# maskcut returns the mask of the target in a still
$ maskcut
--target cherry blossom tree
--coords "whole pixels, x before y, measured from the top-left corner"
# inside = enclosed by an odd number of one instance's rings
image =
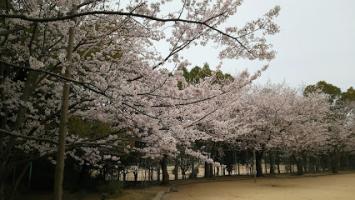
[[[284,85],[277,85],[269,84],[264,86],[255,86],[244,88],[244,92],[240,94],[239,100],[229,105],[228,112],[222,113],[214,120],[209,121],[208,124],[213,127],[216,133],[216,137],[223,141],[239,146],[240,149],[245,149],[251,151],[255,151],[256,161],[255,165],[257,176],[262,176],[262,171],[261,162],[265,151],[278,151],[287,152],[297,160],[304,153],[316,152],[322,148],[326,141],[327,116],[330,111],[330,105],[326,96],[321,94],[313,94],[306,97],[301,95],[297,90],[292,89]]]
[[[280,7],[275,7],[260,18],[247,23],[242,27],[223,27],[223,23],[231,16],[236,14],[241,1],[237,0],[205,2],[189,1],[182,1],[179,8],[165,13],[161,11],[172,1],[132,1],[125,4],[102,0],[77,0],[73,1],[57,0],[44,1],[38,0],[25,1],[7,0],[1,9],[1,57],[1,127],[2,147],[5,157],[1,158],[4,164],[0,170],[1,180],[6,180],[10,162],[15,154],[9,152],[18,151],[35,156],[30,159],[57,154],[54,160],[56,164],[55,199],[61,199],[65,153],[79,160],[86,160],[95,166],[101,159],[100,149],[120,149],[126,152],[126,147],[119,147],[121,138],[113,133],[102,138],[90,139],[67,134],[67,122],[70,116],[77,116],[87,119],[101,120],[112,125],[114,132],[125,130],[147,144],[142,151],[151,157],[163,158],[177,151],[176,145],[180,144],[188,148],[192,141],[210,136],[195,128],[197,124],[219,112],[223,112],[224,106],[237,98],[241,88],[251,83],[261,72],[251,75],[243,73],[230,84],[222,87],[210,86],[212,77],[196,86],[189,86],[180,91],[176,85],[183,77],[177,73],[173,75],[162,67],[169,64],[179,67],[187,64],[179,54],[182,50],[197,45],[206,45],[209,40],[221,46],[220,58],[236,59],[241,58],[256,59],[269,61],[275,54],[265,37],[278,32],[278,27],[273,21],[278,14]],[[161,40],[170,47],[169,52],[165,55],[155,49],[154,43]],[[75,155],[75,148],[81,148],[82,157]],[[190,152],[196,156],[204,157],[194,151]],[[3,183],[0,192],[4,193]],[[28,163],[28,159],[24,159],[24,163]]]

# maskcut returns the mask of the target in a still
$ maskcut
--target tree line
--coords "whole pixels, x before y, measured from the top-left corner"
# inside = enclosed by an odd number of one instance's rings
[[[256,86],[252,84],[268,66],[269,61],[275,57],[275,52],[268,43],[267,36],[276,34],[280,29],[274,21],[281,9],[276,6],[258,18],[239,26],[223,27],[226,20],[235,14],[241,4],[240,0],[203,2],[185,1],[166,14],[161,9],[174,3],[167,1],[135,1],[130,4],[125,4],[118,1],[116,6],[105,0],[74,0],[24,1],[4,0],[0,5],[0,149],[0,199],[14,199],[19,189],[28,187],[25,177],[37,178],[41,175],[46,176],[46,185],[54,190],[53,199],[58,200],[63,199],[63,186],[72,183],[103,186],[120,172],[124,177],[128,170],[136,171],[138,165],[161,173],[163,184],[169,181],[168,166],[173,163],[185,173],[190,169],[195,178],[197,161],[205,163],[206,177],[212,176],[215,170],[214,166],[230,166],[231,162],[228,158],[233,151],[248,160],[255,154],[257,172],[261,175],[260,161],[271,153],[272,160],[287,155],[302,167],[304,158],[311,160],[312,155],[331,156],[337,163],[340,154],[352,152],[353,124],[348,104],[340,104],[341,99],[352,99],[347,96],[331,101],[329,95],[313,91],[304,95],[284,85]],[[208,65],[187,70],[188,62],[179,54],[185,49],[199,45],[205,46],[209,41],[220,46],[219,58],[261,60],[266,64],[253,74],[243,71],[233,76],[209,69]],[[159,52],[153,47],[157,42],[164,42],[169,52]],[[171,65],[175,69],[171,71],[164,68]]]

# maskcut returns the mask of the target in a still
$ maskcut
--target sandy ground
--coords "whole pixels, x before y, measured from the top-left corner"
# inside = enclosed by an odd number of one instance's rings
[[[125,189],[122,194],[119,195],[115,197],[115,196],[108,197],[107,200],[149,200],[153,199],[156,195],[158,193],[162,191],[166,191],[168,189],[167,187],[153,186],[154,187],[150,187],[143,189]],[[87,193],[89,194],[73,193],[65,192],[63,200],[99,200],[101,199],[101,195],[97,193]],[[47,192],[42,192],[44,193],[34,193],[25,195],[21,195],[16,199],[19,200],[51,200],[52,198],[52,194]]]
[[[166,187],[162,187],[156,186],[154,187],[150,187],[146,189],[137,189],[125,190],[123,194],[120,197],[116,198],[110,198],[107,200],[151,200],[155,197],[157,193],[164,190],[165,192],[167,189]]]
[[[262,178],[257,180],[257,183],[250,179],[246,180],[238,180],[218,182],[198,183],[187,184],[178,186],[178,192],[169,193],[165,196],[164,200],[355,200],[355,174],[343,174],[339,175],[335,175],[312,177],[302,177]]]

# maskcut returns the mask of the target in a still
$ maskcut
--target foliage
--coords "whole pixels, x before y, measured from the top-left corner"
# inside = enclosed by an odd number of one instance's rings
[[[306,96],[311,93],[313,93],[319,91],[323,93],[328,94],[332,99],[337,98],[339,98],[341,95],[341,89],[331,84],[324,81],[320,81],[315,84],[316,85],[311,85],[307,86],[304,90],[304,95]]]
[[[346,102],[355,102],[355,89],[352,87],[351,87],[347,89],[347,91],[342,93],[342,100],[344,100]]]
[[[76,116],[73,116],[69,119],[68,124],[68,130],[69,134],[72,134],[77,135],[81,137],[85,137],[92,138],[102,136],[100,137],[110,134],[112,131],[109,124],[96,120],[86,120]]]
[[[183,74],[184,77],[186,82],[190,84],[197,84],[204,80],[205,78],[215,76],[215,80],[211,83],[214,84],[214,83],[223,84],[224,81],[231,81],[234,79],[231,75],[227,73],[223,73],[221,70],[213,71],[212,71],[207,63],[205,63],[201,69],[199,66],[196,66],[189,71],[184,67],[182,68]]]

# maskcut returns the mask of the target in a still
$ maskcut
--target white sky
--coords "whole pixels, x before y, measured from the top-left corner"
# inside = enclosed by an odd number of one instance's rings
[[[276,5],[281,5],[281,11],[277,21],[282,31],[269,39],[277,52],[276,58],[272,61],[269,69],[262,76],[258,81],[262,83],[269,81],[278,83],[283,81],[294,87],[298,87],[315,83],[320,80],[324,80],[344,89],[355,85],[355,0],[249,0],[245,0],[239,10],[238,14],[229,20],[227,24],[242,24],[246,21],[262,15],[268,10]],[[186,58],[194,65],[201,65],[206,61],[212,67],[218,64],[217,52],[213,46],[208,46],[201,48],[193,48],[189,49],[182,54]],[[261,63],[253,61],[237,60],[226,60],[221,70],[233,74],[243,69],[247,69],[252,72],[261,67]]]

